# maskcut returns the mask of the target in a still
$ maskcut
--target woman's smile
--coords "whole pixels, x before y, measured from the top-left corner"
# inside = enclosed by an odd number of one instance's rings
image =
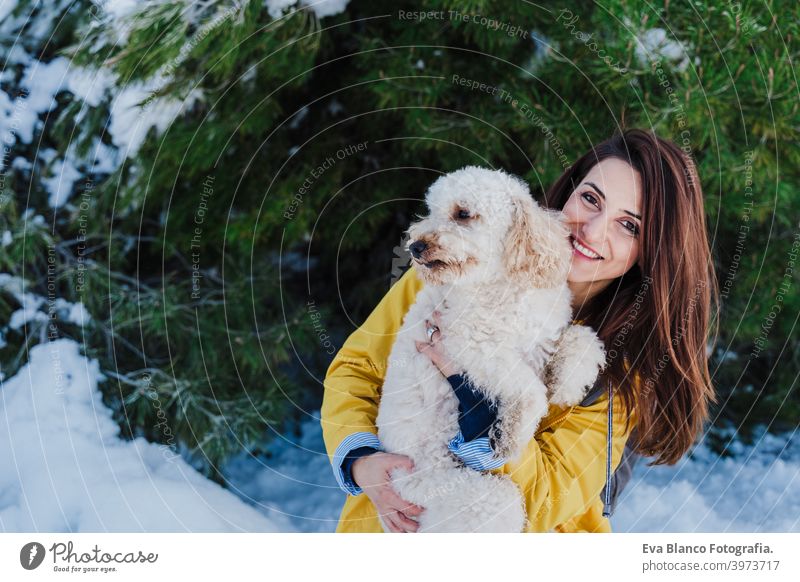
[[[600,255],[585,244],[575,235],[571,233],[570,238],[570,242],[573,248],[573,255],[579,258],[586,260],[595,261],[604,259]]]

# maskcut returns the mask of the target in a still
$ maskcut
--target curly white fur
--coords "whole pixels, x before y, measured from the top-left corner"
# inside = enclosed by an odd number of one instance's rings
[[[446,447],[458,431],[458,402],[449,384],[427,356],[416,351],[414,340],[426,340],[425,323],[435,309],[441,312],[443,348],[489,400],[498,404],[498,422],[492,436],[495,453],[513,459],[523,452],[552,401],[564,405],[578,404],[605,361],[601,343],[590,329],[571,325],[571,297],[566,281],[572,253],[561,214],[538,207],[523,180],[502,171],[469,166],[436,179],[426,195],[429,215],[409,228],[409,245],[419,242],[415,259],[418,274],[427,283],[406,315],[395,340],[382,392],[377,422],[379,438],[387,451],[412,457],[416,469],[411,474],[399,470],[392,474],[392,483],[401,497],[426,508],[419,520],[421,532],[523,532],[527,522],[522,494],[509,478],[466,468]],[[545,366],[552,357],[555,365]]]

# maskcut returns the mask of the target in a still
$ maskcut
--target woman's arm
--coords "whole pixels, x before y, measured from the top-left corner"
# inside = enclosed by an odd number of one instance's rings
[[[497,418],[497,406],[488,402],[476,389],[471,382],[461,374],[453,374],[447,378],[459,402],[459,432],[448,444],[449,450],[455,454],[468,466],[477,470],[490,470],[500,467],[506,463],[506,459],[496,455],[490,446],[489,433]]]

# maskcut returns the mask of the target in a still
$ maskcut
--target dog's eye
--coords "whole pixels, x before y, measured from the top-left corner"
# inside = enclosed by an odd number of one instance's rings
[[[466,220],[470,218],[471,218],[471,216],[468,210],[464,209],[458,209],[455,214],[455,218],[459,220]]]

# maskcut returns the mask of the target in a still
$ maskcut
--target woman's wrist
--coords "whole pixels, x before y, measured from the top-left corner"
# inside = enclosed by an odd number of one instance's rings
[[[342,467],[346,479],[347,479],[357,487],[359,487],[358,483],[354,475],[354,470],[356,462],[379,451],[377,448],[370,446],[364,446],[351,450],[346,457]]]
[[[363,461],[372,455],[374,453],[370,453],[363,456],[356,458],[352,463],[350,469],[350,475],[352,482],[358,487],[362,486],[359,484],[357,475],[360,473],[360,469],[364,467],[362,461]]]

